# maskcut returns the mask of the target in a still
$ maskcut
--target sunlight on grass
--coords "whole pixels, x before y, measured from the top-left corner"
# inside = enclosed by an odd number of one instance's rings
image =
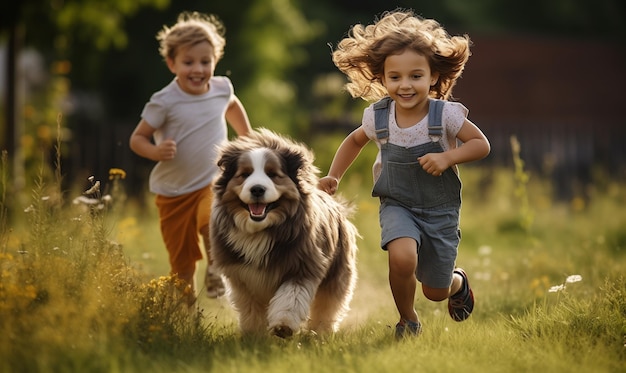
[[[339,192],[358,206],[354,221],[360,232],[358,261],[359,278],[350,313],[337,334],[323,337],[304,333],[287,340],[268,337],[241,338],[234,313],[225,299],[207,299],[201,289],[197,303],[187,308],[188,288],[175,277],[168,276],[169,268],[152,200],[142,203],[128,199],[124,192],[124,170],[112,169],[109,181],[90,180],[90,188],[66,203],[56,185],[39,176],[26,204],[8,213],[5,194],[0,197],[0,331],[0,372],[109,371],[193,372],[316,372],[447,371],[462,368],[464,372],[508,371],[523,372],[620,371],[626,363],[626,236],[625,187],[612,181],[599,184],[586,201],[554,201],[549,183],[533,175],[520,184],[515,170],[461,167],[464,189],[461,229],[463,235],[457,263],[469,273],[476,298],[476,309],[468,321],[459,324],[448,317],[446,303],[429,302],[419,292],[415,303],[425,330],[419,338],[395,342],[392,329],[398,318],[387,281],[387,254],[379,248],[378,202],[370,197],[371,179],[368,160],[352,169],[342,182]],[[3,180],[6,184],[6,163],[2,163]]]

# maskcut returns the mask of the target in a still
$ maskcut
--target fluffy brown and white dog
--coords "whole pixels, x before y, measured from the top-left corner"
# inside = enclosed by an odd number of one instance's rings
[[[214,197],[210,225],[212,258],[226,280],[228,297],[239,316],[239,327],[244,334],[269,332],[280,337],[288,337],[300,330],[308,319],[308,329],[320,333],[335,331],[348,311],[356,281],[357,230],[348,219],[350,209],[347,205],[317,188],[319,170],[313,164],[313,154],[306,146],[266,129],[258,129],[246,137],[241,137],[222,146],[219,151],[218,163],[221,173],[214,184]]]

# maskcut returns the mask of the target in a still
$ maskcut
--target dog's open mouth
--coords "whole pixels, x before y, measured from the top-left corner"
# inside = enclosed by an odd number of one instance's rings
[[[252,203],[254,204],[248,204],[247,206],[250,214],[250,218],[255,221],[262,221],[266,217],[268,212],[271,210],[272,204],[256,203]]]

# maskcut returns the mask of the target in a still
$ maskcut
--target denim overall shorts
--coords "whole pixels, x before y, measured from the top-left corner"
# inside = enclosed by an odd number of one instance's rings
[[[418,265],[416,269],[417,280],[430,287],[443,288],[450,286],[460,240],[459,217],[461,202],[461,181],[451,167],[445,170],[441,176],[433,176],[424,171],[417,158],[428,153],[443,152],[442,144],[443,130],[441,121],[444,101],[432,99],[429,102],[428,127],[431,142],[408,148],[392,144],[387,141],[389,136],[388,123],[390,98],[386,97],[374,104],[376,135],[381,144],[380,149],[382,166],[381,173],[372,190],[372,196],[380,198],[379,218],[381,227],[381,247],[386,251],[386,245],[392,240],[403,237],[409,237],[416,240],[418,249]]]

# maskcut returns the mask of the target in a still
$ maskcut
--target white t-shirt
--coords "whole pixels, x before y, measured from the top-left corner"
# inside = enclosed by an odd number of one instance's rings
[[[141,116],[149,125],[156,129],[153,136],[156,144],[168,139],[176,140],[177,152],[175,158],[171,160],[158,162],[151,171],[149,182],[150,191],[157,194],[171,197],[186,194],[203,188],[212,182],[218,171],[216,163],[217,150],[216,146],[227,140],[227,127],[225,112],[234,94],[232,83],[227,77],[212,77],[209,82],[209,92],[199,95],[192,95],[185,92],[179,87],[175,79],[161,90],[153,94],[150,100],[143,109]]]
[[[428,134],[428,115],[414,125],[406,128],[402,128],[398,126],[395,118],[395,102],[391,101],[389,107],[389,134],[388,143],[408,148],[431,142],[432,140]],[[456,136],[461,128],[468,114],[468,110],[462,103],[446,101],[443,108],[442,119],[443,134],[441,143],[444,151],[451,149],[456,148],[457,144]],[[379,150],[372,169],[374,181],[374,184],[380,175],[382,164],[381,166],[380,143],[375,132],[375,114],[372,104],[365,109],[362,120],[362,126],[368,138],[376,143]],[[457,167],[453,167],[453,170],[458,173]]]

